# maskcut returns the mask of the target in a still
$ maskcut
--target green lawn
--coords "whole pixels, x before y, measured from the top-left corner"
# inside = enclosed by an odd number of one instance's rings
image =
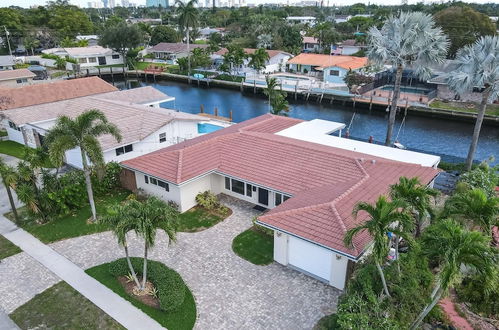
[[[22,251],[22,250],[8,240],[4,237],[0,235],[0,260],[16,254]]]
[[[5,130],[0,130],[0,137],[3,137],[8,135],[7,131]]]
[[[24,152],[27,147],[19,143],[12,141],[8,140],[6,141],[0,141],[0,153],[9,155],[17,158],[22,159],[24,158]],[[54,167],[53,166],[48,159],[45,163],[45,167],[50,168]]]
[[[219,80],[234,82],[238,82],[239,83],[245,79],[244,77],[228,75],[229,74],[220,74],[214,79]]]
[[[29,301],[15,310],[10,316],[13,321],[22,329],[124,329],[123,327],[99,308],[71,287],[65,282],[61,282],[37,295]]]
[[[196,40],[195,39],[194,44],[206,44],[209,42],[206,40]]]
[[[256,265],[266,265],[272,263],[273,259],[273,237],[258,230],[254,226],[235,237],[232,243],[232,248],[235,253],[242,258]]]
[[[154,66],[159,67],[163,67],[167,68],[169,65],[165,63],[161,63],[145,62],[138,62],[133,65],[135,65],[135,69],[140,70],[144,70],[151,65]]]
[[[138,308],[165,327],[171,330],[189,330],[193,328],[197,318],[196,306],[194,298],[188,287],[186,287],[186,293],[184,302],[179,308],[179,309],[173,312],[166,312],[146,305],[127,294],[117,279],[110,274],[108,270],[109,264],[106,263],[86,270],[87,275],[88,274],[116,293],[129,301]]]
[[[195,232],[204,230],[211,227],[224,219],[224,218],[218,215],[211,213],[200,207],[195,207],[179,215],[179,227],[178,231],[185,232]]]
[[[444,102],[440,100],[436,100],[430,103],[430,107],[463,112],[476,113],[476,104],[467,102]],[[499,116],[499,105],[495,104],[491,104],[487,106],[486,114],[488,115]]]
[[[20,217],[25,219],[21,222],[21,227],[45,243],[48,243],[64,239],[86,235],[106,231],[106,227],[100,224],[90,224],[86,222],[91,216],[90,206],[87,205],[81,209],[74,211],[71,214],[58,217],[45,224],[41,225],[32,220],[27,218],[25,209],[21,208],[19,210]],[[131,192],[124,190],[117,190],[115,192],[95,198],[97,214],[105,214],[107,208],[124,200]],[[12,213],[7,213],[6,217],[13,220]]]

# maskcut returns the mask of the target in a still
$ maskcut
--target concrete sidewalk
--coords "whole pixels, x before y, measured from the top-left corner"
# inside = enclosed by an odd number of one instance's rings
[[[20,329],[9,317],[1,308],[0,311],[0,329],[5,330],[18,330]]]
[[[79,267],[22,229],[19,228],[3,216],[0,216],[0,234],[22,249],[25,252],[62,279],[127,329],[164,329],[161,325],[127,301],[119,296],[96,280],[88,275]]]

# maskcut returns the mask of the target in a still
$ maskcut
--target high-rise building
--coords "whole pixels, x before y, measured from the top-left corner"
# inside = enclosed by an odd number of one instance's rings
[[[130,5],[129,1],[127,0],[121,0],[122,7],[129,7]]]
[[[115,0],[108,0],[109,4],[109,8],[114,8],[116,5]]]
[[[161,6],[161,7],[165,8],[169,7],[169,0],[147,0],[146,2],[146,6],[149,7],[157,7]]]
[[[108,0],[102,0],[103,6],[105,8],[109,8],[108,5]]]

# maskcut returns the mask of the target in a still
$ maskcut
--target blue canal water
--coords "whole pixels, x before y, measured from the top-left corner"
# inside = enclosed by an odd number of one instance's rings
[[[174,102],[164,103],[162,107],[171,108],[190,113],[199,113],[201,103],[207,113],[213,113],[216,106],[219,115],[229,117],[229,111],[233,110],[233,121],[240,122],[267,113],[269,109],[267,101],[263,95],[243,94],[238,91],[218,88],[199,87],[178,82],[166,81],[159,81],[155,83],[120,82],[115,85],[120,88],[132,88],[142,85],[150,85],[167,94],[176,98]],[[409,149],[442,155],[443,160],[452,161],[459,161],[466,157],[473,130],[474,124],[444,119],[422,117],[409,114],[401,130],[397,140]],[[317,118],[349,124],[355,112],[355,116],[350,129],[351,137],[362,140],[367,140],[371,134],[376,141],[384,141],[386,133],[387,114],[383,111],[377,110],[355,109],[339,105],[321,104],[314,101],[307,102],[301,101],[296,102],[290,101],[291,109],[290,116],[308,120]],[[484,160],[492,156],[499,157],[499,128],[483,125],[475,159]],[[403,116],[398,116],[394,136],[398,133]]]

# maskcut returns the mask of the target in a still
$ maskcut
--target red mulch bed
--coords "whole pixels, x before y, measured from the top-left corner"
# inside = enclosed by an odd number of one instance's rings
[[[160,310],[160,306],[158,298],[153,297],[153,296],[145,294],[143,295],[136,295],[132,292],[136,287],[136,285],[134,281],[130,281],[129,283],[128,279],[124,276],[119,276],[118,280],[124,289],[125,289],[126,293],[135,299],[147,305]],[[138,279],[140,284],[143,281],[140,277]],[[148,282],[147,281],[146,288],[148,284],[152,286],[152,283]]]

